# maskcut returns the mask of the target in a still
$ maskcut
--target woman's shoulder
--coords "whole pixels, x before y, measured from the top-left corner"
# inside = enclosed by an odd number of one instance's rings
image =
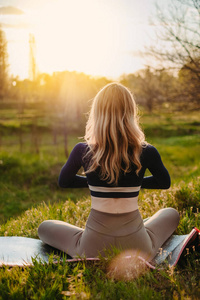
[[[142,148],[142,153],[146,153],[153,152],[157,151],[156,147],[151,144],[147,143],[143,145]]]
[[[149,159],[148,160],[150,159],[155,160],[153,159],[157,157],[161,155],[159,153],[155,146],[152,145],[148,143],[146,144],[142,147],[142,151],[141,158],[143,160]]]
[[[86,143],[80,142],[81,143],[77,143],[72,150],[68,159],[68,161],[76,161],[82,164],[83,157],[85,156],[87,150],[87,146],[88,147]]]
[[[82,142],[78,142],[80,143],[77,143],[74,147],[72,151],[78,154],[84,154],[85,152],[88,148],[88,147],[87,143]]]

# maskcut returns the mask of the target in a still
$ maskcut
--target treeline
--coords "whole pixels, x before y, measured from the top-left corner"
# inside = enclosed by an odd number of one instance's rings
[[[62,130],[66,131],[76,129],[78,130],[85,126],[86,114],[90,109],[92,100],[98,91],[105,85],[112,81],[104,77],[97,78],[81,73],[65,71],[63,72],[56,72],[52,75],[46,74],[41,74],[33,81],[27,79],[21,80],[14,78],[10,78],[7,83],[6,91],[0,100],[0,108],[13,108],[17,109],[17,113],[20,123],[24,124],[24,120],[25,116],[24,112],[26,108],[33,108],[35,112],[32,116],[32,120],[34,124],[38,124],[38,120],[42,118],[47,127],[52,127],[56,135],[57,130]],[[129,74],[121,76],[118,81],[128,87],[133,93],[138,105],[149,112],[157,111],[164,112],[172,112],[176,110],[194,110],[200,108],[200,85],[195,85],[193,77],[188,70],[181,69],[176,76],[165,70],[157,71],[147,68],[134,74]]]
[[[70,134],[83,135],[88,112],[91,106],[92,100],[98,91],[105,85],[111,81],[104,77],[96,78],[90,76],[83,73],[64,71],[66,72],[56,72],[52,75],[46,74],[41,74],[33,81],[27,79],[22,81],[12,77],[8,82],[7,91],[0,101],[0,109],[14,109],[16,113],[14,117],[16,121],[14,127],[0,124],[0,131],[2,136],[17,133],[20,149],[22,152],[25,141],[25,135],[28,131],[31,136],[32,144],[35,152],[39,153],[41,138],[42,133],[46,131],[51,132],[53,140],[53,144],[57,144],[60,136],[62,136],[64,141],[64,150],[67,157],[68,155],[68,138]],[[149,112],[171,112],[182,109],[193,110],[199,108],[200,94],[193,97],[191,93],[187,96],[187,92],[191,87],[190,78],[187,72],[185,77],[185,71],[181,69],[176,77],[166,71],[152,71],[149,67],[134,74],[124,75],[118,80],[131,90],[135,98],[138,105]]]
[[[24,134],[28,131],[31,135],[35,151],[39,153],[39,136],[41,132],[51,131],[53,135],[53,142],[56,146],[60,134],[64,138],[65,152],[68,156],[67,136],[76,132],[76,136],[84,134],[86,115],[90,108],[92,99],[101,88],[112,80],[104,77],[97,78],[81,73],[65,71],[61,72],[56,72],[51,75],[47,74],[40,74],[36,76],[36,67],[34,59],[31,65],[32,74],[31,79],[20,80],[16,78],[11,78],[8,73],[8,65],[7,44],[4,32],[0,29],[0,109],[5,108],[5,114],[9,114],[7,108],[15,111],[15,115],[10,116],[11,121],[15,117],[15,124],[0,120],[0,145],[4,142],[2,138],[16,131],[19,138],[20,149],[22,149],[25,142]],[[155,112],[159,113],[166,112],[200,110],[200,33],[199,29],[200,19],[200,2],[195,0],[171,0],[166,10],[162,7],[157,6],[157,16],[154,23],[157,34],[156,42],[152,40],[152,47],[148,48],[145,55],[151,58],[151,63],[157,62],[156,69],[149,67],[132,74],[124,74],[118,80],[132,91],[138,105],[150,113]]]
[[[88,106],[90,105],[90,101],[102,87],[112,81],[105,77],[100,77],[96,78],[82,73],[64,71],[62,72],[54,72],[53,75],[45,74],[38,75],[36,80],[32,81],[27,79],[23,80],[16,78],[10,78],[7,82],[7,86],[2,93],[0,99],[0,104],[5,105],[11,103],[18,103],[21,108],[28,103],[36,103],[43,102],[48,107],[54,111],[60,107],[61,111],[68,109],[74,117],[75,114],[79,119],[82,112],[88,111]],[[200,107],[200,86],[194,76],[183,66],[175,76],[167,70],[153,70],[149,68],[144,69],[132,74],[126,74],[121,76],[118,81],[128,87],[134,95],[137,103],[145,108],[150,112],[164,108],[171,110],[184,108],[195,109]]]
[[[156,38],[146,50],[145,56],[151,59],[150,64],[156,61],[156,69],[148,67],[133,74],[122,75],[119,79],[120,82],[129,87],[135,96],[137,103],[145,108],[150,112],[157,110],[166,109],[171,111],[176,110],[192,110],[200,108],[200,35],[199,27],[200,21],[200,2],[197,0],[170,0],[166,8],[157,6],[157,15],[153,23],[155,30]],[[88,111],[89,105],[88,100],[94,97],[94,96],[100,88],[111,81],[104,77],[98,78],[94,78],[83,73],[69,72],[55,72],[53,75],[43,74],[36,76],[36,64],[34,56],[31,62],[31,80],[26,79],[22,81],[16,78],[10,78],[8,75],[8,65],[7,42],[3,31],[0,27],[0,103],[17,102],[22,111],[25,104],[30,102],[39,103],[44,103],[49,110],[59,115],[65,112],[65,116],[75,121],[79,122],[82,117],[82,113]]]

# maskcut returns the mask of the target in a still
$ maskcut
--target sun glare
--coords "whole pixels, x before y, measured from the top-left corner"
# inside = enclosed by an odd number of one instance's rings
[[[109,54],[113,45],[113,37],[109,29],[108,17],[103,18],[103,13],[102,8],[96,7],[93,5],[92,1],[82,2],[63,1],[58,4],[49,5],[41,11],[35,28],[35,32],[37,44],[38,63],[42,69],[45,69],[50,72],[56,69],[67,69],[80,71],[85,70],[85,72],[94,73],[96,68],[97,69],[101,68],[101,64],[109,58]],[[104,15],[106,17],[106,11]],[[111,17],[110,20],[112,22]]]
[[[2,22],[6,23],[3,18],[7,18],[11,24],[5,28],[7,39],[8,37],[9,64],[14,75],[18,75],[23,78],[28,76],[29,62],[29,34],[34,35],[36,52],[35,53],[38,72],[51,73],[55,71],[63,71],[65,70],[83,72],[87,74],[118,78],[121,74],[134,72],[143,66],[142,58],[138,54],[148,37],[144,34],[145,23],[143,13],[143,8],[137,1],[121,0],[116,1],[112,0],[60,0],[42,1],[36,0],[30,6],[24,2],[19,1],[19,6],[25,13],[19,16],[1,16]]]
[[[122,19],[119,15],[119,6],[114,9],[110,7],[111,2],[86,0],[84,1],[67,1],[61,0],[54,3],[49,3],[41,9],[37,16],[33,15],[34,32],[37,50],[37,62],[40,69],[50,73],[54,71],[69,70],[74,70],[94,75],[110,74],[118,76],[122,64],[130,63],[130,57],[128,60],[125,54],[124,59],[120,58],[121,52],[125,50],[123,44],[127,42],[127,34],[123,32],[123,26]]]

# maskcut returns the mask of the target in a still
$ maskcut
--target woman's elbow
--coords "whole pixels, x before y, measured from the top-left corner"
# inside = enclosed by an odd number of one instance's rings
[[[64,188],[65,188],[69,187],[69,183],[68,185],[67,182],[63,180],[63,179],[59,177],[58,182],[59,187]]]
[[[163,184],[163,187],[161,188],[165,189],[169,189],[171,185],[171,181],[170,177],[168,177]]]
[[[170,183],[168,184],[167,184],[162,188],[165,189],[169,189],[171,185]]]

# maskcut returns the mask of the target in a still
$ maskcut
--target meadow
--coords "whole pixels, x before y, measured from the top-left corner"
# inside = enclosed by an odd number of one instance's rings
[[[28,110],[24,114],[22,123],[14,110],[10,108],[1,109],[0,118],[0,129],[1,133],[0,150],[0,236],[23,236],[37,238],[37,227],[44,219],[59,219],[84,228],[90,209],[90,197],[88,189],[62,189],[58,187],[57,181],[60,170],[66,159],[63,145],[64,141],[62,134],[58,133],[56,141],[48,125],[48,120],[38,119],[37,125],[33,131],[32,122],[33,111]],[[163,270],[146,270],[140,276],[136,277],[134,271],[131,275],[118,278],[109,271],[109,265],[116,253],[108,253],[108,259],[100,258],[100,262],[90,262],[68,263],[64,260],[56,265],[51,257],[49,264],[42,264],[33,259],[33,267],[15,268],[4,267],[0,269],[0,299],[198,299],[200,295],[200,254],[195,251],[185,256],[181,264],[171,269],[167,267]],[[199,111],[191,112],[155,112],[151,115],[141,111],[141,125],[145,132],[147,141],[156,146],[171,176],[172,184],[170,189],[166,191],[154,190],[142,190],[139,199],[140,210],[143,218],[150,216],[160,208],[170,206],[179,210],[181,221],[175,233],[179,234],[185,234],[190,232],[193,226],[200,228],[200,161],[199,156],[200,150]],[[75,128],[68,133],[68,147],[69,153],[74,145],[80,141],[79,137],[84,135],[84,130]],[[37,132],[37,143],[34,139]]]

